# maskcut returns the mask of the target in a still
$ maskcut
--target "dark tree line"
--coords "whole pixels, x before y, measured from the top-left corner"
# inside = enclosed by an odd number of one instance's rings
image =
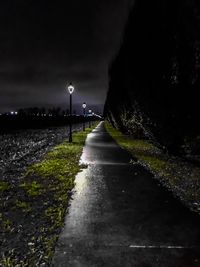
[[[150,138],[175,153],[199,153],[199,135],[200,137],[199,110],[200,68],[200,5],[198,0],[136,0],[125,29],[124,38],[119,53],[113,61],[109,70],[109,88],[105,105],[105,115],[109,120],[123,131],[138,137],[145,137]]]
[[[21,116],[40,116],[47,115],[56,116],[60,116],[69,115],[69,110],[63,110],[59,107],[55,107],[47,109],[43,107],[33,107],[29,108],[26,108],[22,109],[22,108],[18,110],[18,115]],[[74,115],[76,113],[75,111]]]

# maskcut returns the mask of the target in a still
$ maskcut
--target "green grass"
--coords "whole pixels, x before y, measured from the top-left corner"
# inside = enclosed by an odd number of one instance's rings
[[[36,181],[32,181],[34,182],[23,182],[20,186],[25,190],[27,195],[30,197],[38,196],[42,194],[42,184],[41,184]]]
[[[4,218],[1,223],[2,229],[7,233],[11,231],[12,227],[12,222],[8,219],[6,219]]]
[[[22,261],[21,261],[18,263],[16,263],[16,260],[11,257],[13,256],[8,256],[4,254],[3,253],[2,260],[0,262],[1,265],[0,266],[5,267],[29,267],[30,265],[27,261],[26,263]],[[11,254],[15,253],[12,250]]]
[[[31,211],[31,207],[30,204],[24,201],[18,200],[16,200],[15,206],[20,209],[24,212],[30,212]]]
[[[159,167],[163,167],[164,163],[168,162],[167,161],[167,156],[162,153],[159,149],[147,140],[137,139],[132,138],[131,136],[122,134],[121,132],[113,127],[109,124],[105,123],[106,128],[109,133],[115,140],[119,145],[127,150],[136,158],[152,165],[152,167],[158,169]]]
[[[27,171],[27,175],[39,175],[45,178],[53,177],[53,178],[61,181],[65,180],[66,183],[66,177],[68,177],[67,181],[72,182],[71,177],[73,177],[80,169],[79,163],[80,157],[82,153],[82,149],[84,145],[85,139],[87,135],[90,131],[90,129],[86,129],[86,131],[84,132],[75,133],[73,136],[73,142],[71,143],[65,142],[55,147],[52,151],[48,153],[43,161],[37,164],[32,165]]]
[[[153,172],[162,176],[164,175],[168,176],[169,175],[168,171],[172,168],[171,164],[168,160],[168,156],[164,154],[164,153],[151,143],[148,140],[134,139],[130,136],[122,134],[120,131],[114,128],[108,123],[106,123],[106,129],[109,133],[121,147],[129,151],[132,155],[135,158],[141,163],[147,167]]]
[[[10,187],[9,183],[5,182],[0,182],[0,193],[2,193],[10,189]]]

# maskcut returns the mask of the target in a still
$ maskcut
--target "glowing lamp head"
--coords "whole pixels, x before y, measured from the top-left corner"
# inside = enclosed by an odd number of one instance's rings
[[[68,90],[71,95],[74,91],[74,87],[71,82],[69,86],[68,85]]]
[[[89,113],[92,113],[92,110],[90,108]]]
[[[85,109],[87,105],[86,105],[85,101],[82,105],[83,109]]]

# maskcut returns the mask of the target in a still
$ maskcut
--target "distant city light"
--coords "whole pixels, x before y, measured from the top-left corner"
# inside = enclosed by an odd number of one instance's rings
[[[10,115],[18,115],[18,112],[16,111],[10,111]],[[8,113],[7,115],[9,115]]]

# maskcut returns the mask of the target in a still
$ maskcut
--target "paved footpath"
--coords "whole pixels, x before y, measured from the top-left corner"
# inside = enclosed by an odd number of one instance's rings
[[[120,266],[125,267],[133,266],[142,267],[158,266],[161,267],[187,267],[200,266],[200,216],[194,214],[188,210],[168,192],[160,186],[144,168],[136,164],[130,164],[131,156],[117,145],[105,130],[102,121],[94,131],[88,136],[82,157],[82,161],[88,163],[90,166],[77,176],[76,181],[76,185],[68,214],[66,216],[66,223],[58,242],[52,266],[61,267],[66,267],[70,266],[79,267],[96,267],[111,266],[116,267]]]

